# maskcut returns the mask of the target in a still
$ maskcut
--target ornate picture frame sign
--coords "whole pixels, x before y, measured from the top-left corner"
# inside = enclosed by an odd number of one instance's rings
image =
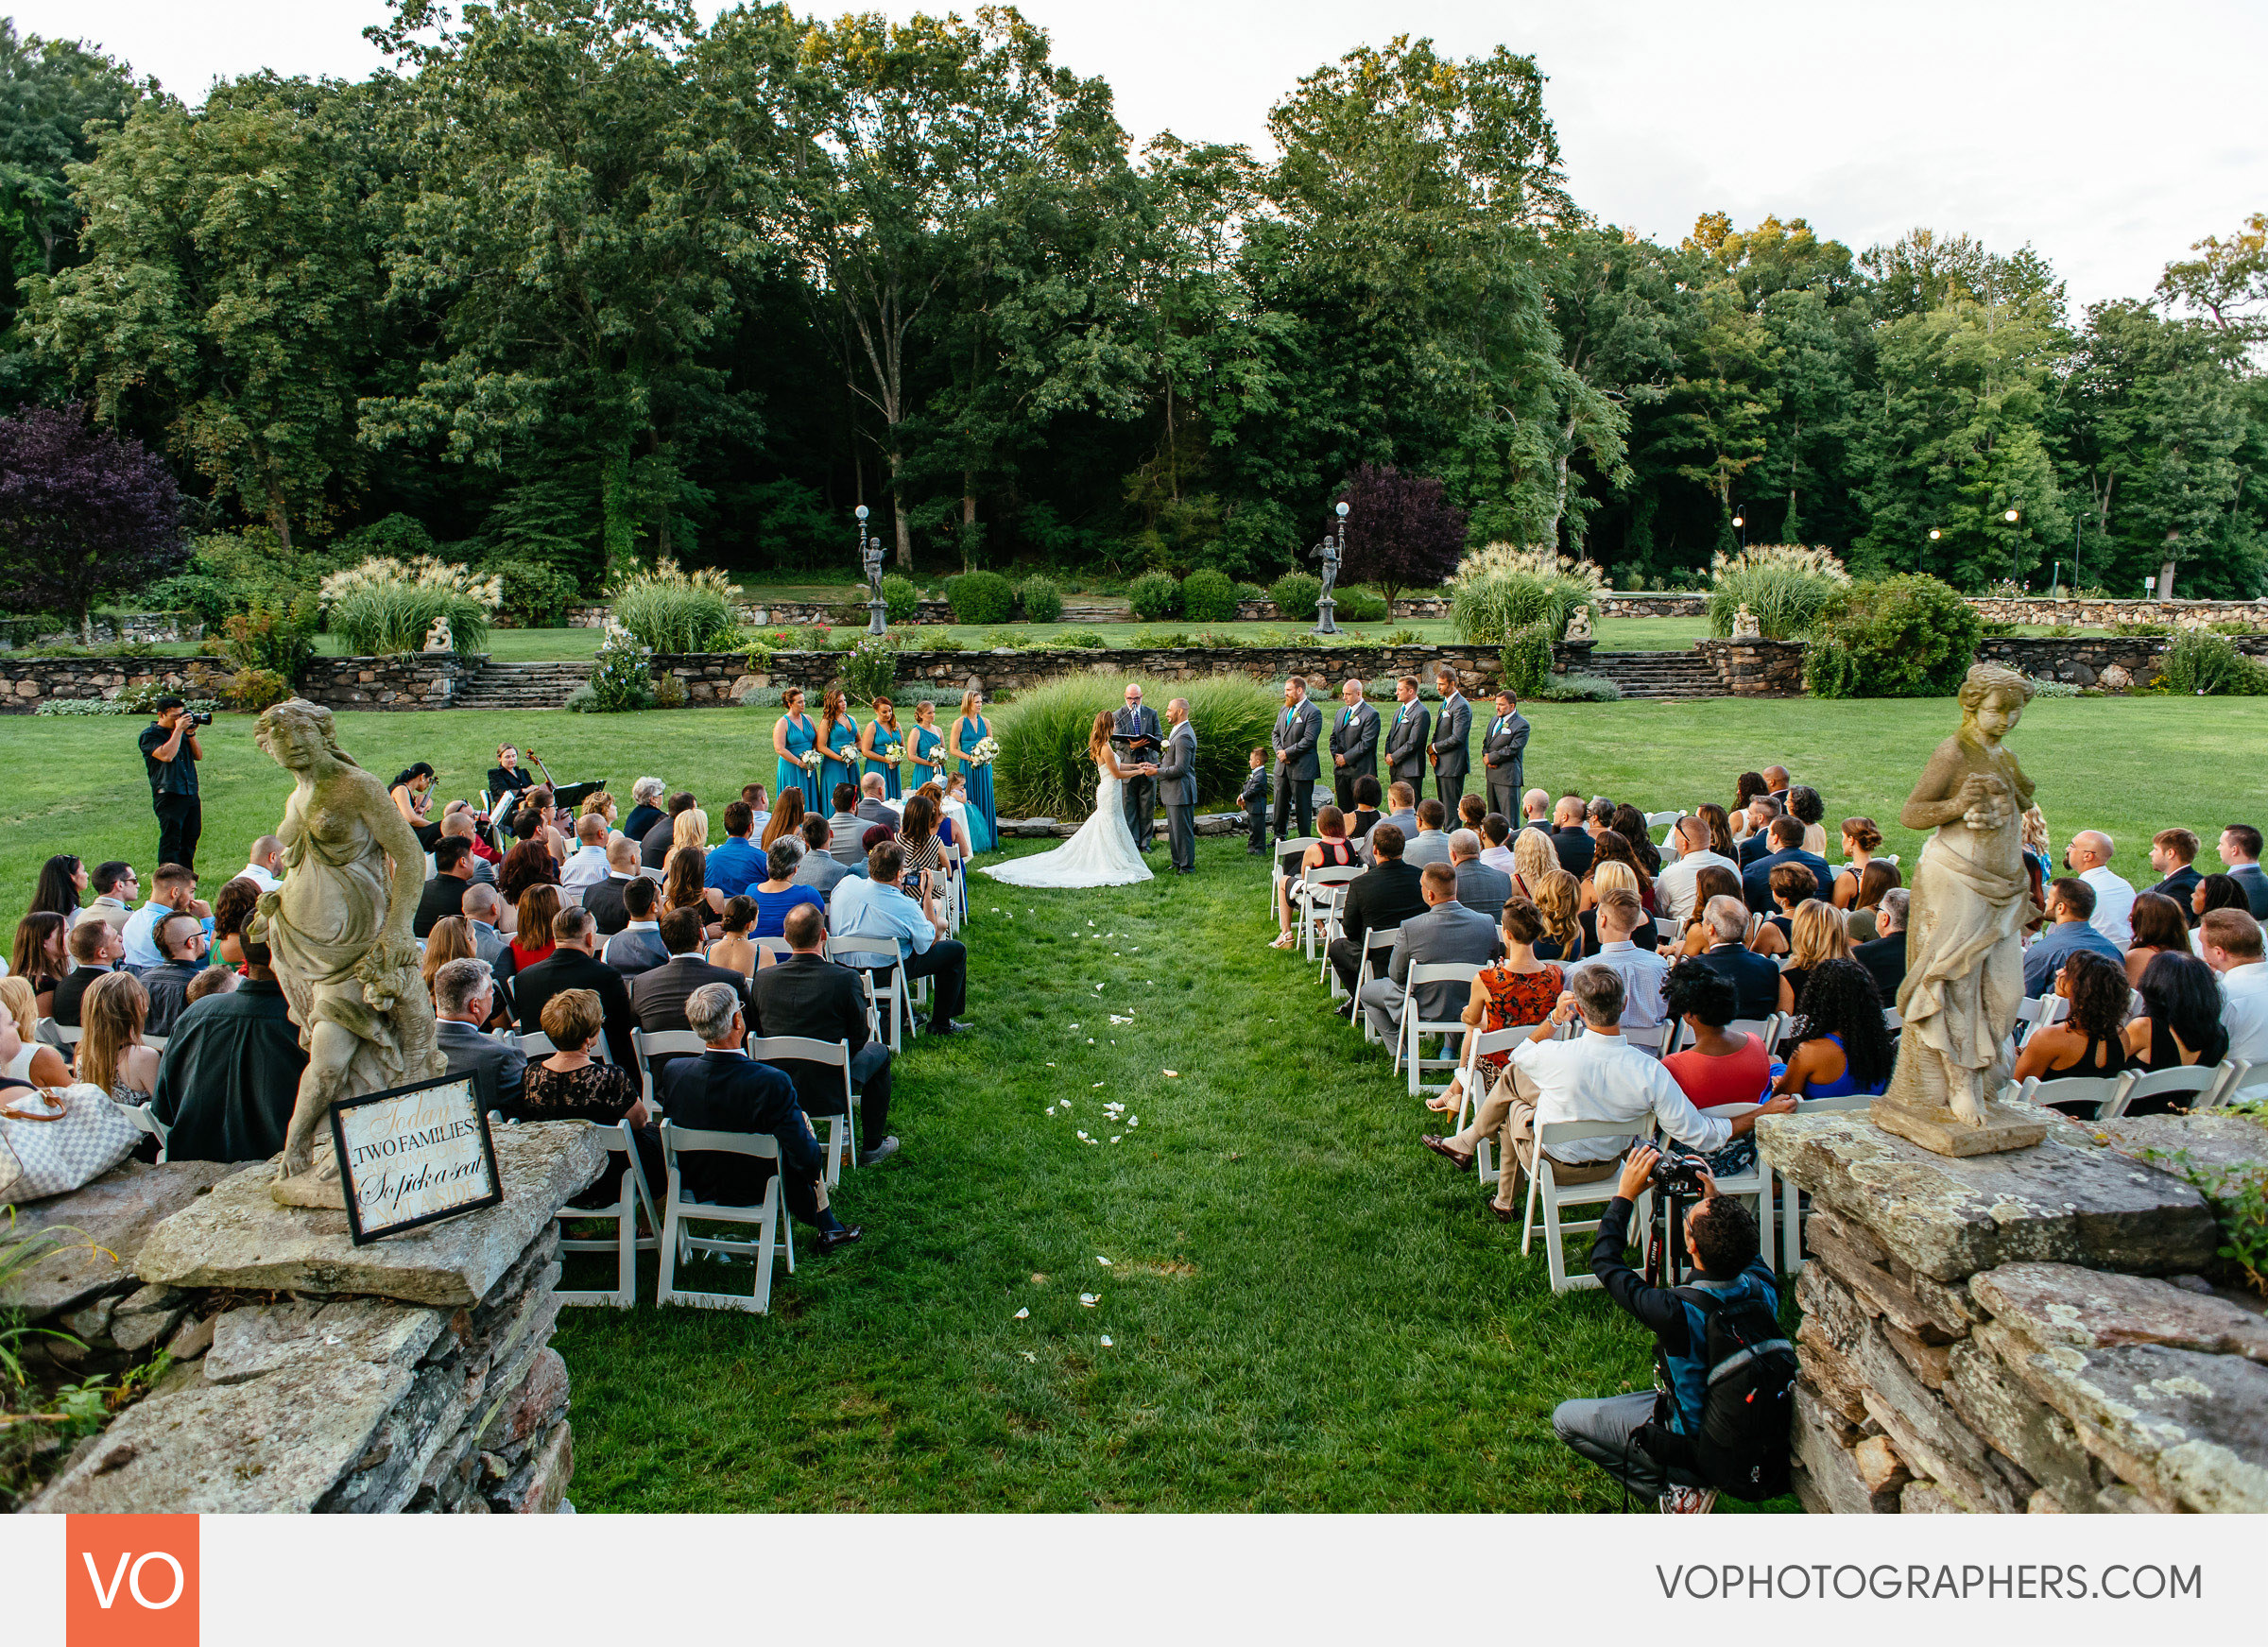
[[[501,1204],[503,1193],[491,1136],[471,1075],[446,1075],[427,1081],[337,1101],[330,1111],[330,1123],[352,1242],[360,1246],[422,1226]]]

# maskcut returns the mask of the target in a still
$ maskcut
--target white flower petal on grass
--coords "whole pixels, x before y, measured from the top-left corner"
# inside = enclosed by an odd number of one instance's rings
[[[1078,1130],[1075,1135],[1084,1141],[1089,1135],[1083,1130]]]
[[[1106,1257],[1098,1255],[1096,1261],[1101,1265],[1108,1267],[1112,1266],[1112,1261]]]
[[[1027,1306],[1018,1311],[1014,1318],[1021,1320],[1029,1318],[1030,1312]]]
[[[1107,1335],[1100,1336],[1100,1346],[1103,1347],[1113,1347],[1111,1339]]]
[[[1093,1307],[1099,1302],[1100,1295],[1090,1293],[1082,1293],[1079,1296],[1079,1302],[1085,1307]]]
[[[1068,1027],[1074,1032],[1082,1026],[1076,1022],[1073,1022]]]
[[[1036,1353],[1027,1350],[1021,1352],[1026,1361],[1036,1364],[1037,1360]]]
[[[1171,1078],[1177,1078],[1178,1073],[1176,1070],[1167,1069],[1162,1071],[1163,1077]]]
[[[1102,1089],[1107,1083],[1101,1082],[1092,1083],[1093,1089]]]
[[[1109,1143],[1115,1145],[1121,1142],[1121,1136],[1114,1135],[1108,1140]]]

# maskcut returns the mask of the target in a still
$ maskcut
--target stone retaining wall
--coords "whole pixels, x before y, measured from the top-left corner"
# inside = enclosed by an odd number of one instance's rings
[[[1750,697],[1786,697],[1802,695],[1804,661],[1808,648],[1805,643],[1745,639],[1737,641],[1708,639],[1695,643],[1695,647],[1716,671],[1729,695]]]
[[[115,614],[95,619],[90,626],[89,643],[97,645],[194,642],[203,639],[203,622],[186,610]],[[0,652],[16,645],[80,644],[83,633],[75,627],[49,631],[41,618],[0,620]]]
[[[2168,643],[2164,638],[2103,636],[2099,637],[1987,637],[1979,642],[1979,661],[2002,663],[2027,674],[2084,686],[2096,686],[2113,665],[2123,671],[2132,686],[2148,686],[2155,678]],[[2256,657],[2268,657],[2268,635],[2230,637],[2238,650]]]
[[[2268,597],[2256,601],[2088,599],[2027,595],[2019,597],[1967,597],[1967,602],[1984,621],[2037,625],[2068,624],[2079,626],[2105,626],[2117,623],[2188,624],[2202,626],[2223,622],[2243,622],[2268,631]]]
[[[1763,1159],[1812,1198],[1804,1231],[1811,1255],[1795,1290],[1802,1312],[1796,1421],[1796,1492],[1813,1513],[1966,1513],[2268,1510],[2268,1326],[2257,1295],[2218,1290],[2196,1272],[2211,1267],[2222,1237],[2200,1192],[2152,1163],[2152,1152],[2182,1149],[2208,1162],[2268,1160],[2268,1128],[2235,1115],[2163,1116],[2079,1126],[2054,1116],[2048,1141],[2029,1150],[1953,1160],[1880,1130],[1864,1114],[1767,1118],[1757,1128]]]
[[[420,653],[393,657],[314,658],[301,669],[297,686],[298,695],[335,710],[392,711],[438,710],[450,708],[462,681],[488,664],[488,654]]]
[[[24,658],[0,651],[0,712],[29,712],[48,699],[112,698],[129,690],[153,684],[184,695],[211,695],[208,690],[198,688],[188,672],[200,661],[195,659],[114,657]]]

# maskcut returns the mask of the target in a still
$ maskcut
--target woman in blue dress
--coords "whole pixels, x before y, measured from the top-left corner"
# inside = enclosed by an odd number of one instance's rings
[[[827,811],[819,805],[819,777],[803,763],[803,758],[817,746],[817,731],[805,711],[804,695],[800,689],[789,687],[783,695],[783,714],[775,724],[771,737],[779,762],[774,787],[782,794],[792,787],[802,792],[806,811],[825,817]]]
[[[913,787],[918,788],[923,783],[933,781],[942,784],[952,768],[947,753],[945,736],[935,725],[936,705],[925,699],[915,707],[915,724],[906,744],[908,758],[915,769],[912,775]]]
[[[856,792],[859,776],[857,762],[861,729],[849,712],[846,697],[839,688],[829,688],[824,695],[818,721],[821,752],[826,756],[819,776],[819,793],[826,809],[832,809],[835,786],[847,784]]]
[[[885,779],[885,798],[894,801],[901,798],[900,765],[881,759],[882,752],[893,746],[903,747],[907,741],[898,723],[893,703],[885,696],[877,696],[872,702],[872,718],[860,735],[859,746],[865,773],[879,774]]]
[[[991,733],[981,713],[983,695],[980,690],[971,689],[963,695],[960,716],[954,721],[949,736],[949,750],[966,782],[972,850],[981,853],[993,849],[999,838],[991,763],[972,763],[969,757],[976,745]]]

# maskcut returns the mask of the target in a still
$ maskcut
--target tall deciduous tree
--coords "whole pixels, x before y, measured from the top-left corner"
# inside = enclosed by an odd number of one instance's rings
[[[175,570],[187,555],[178,488],[163,461],[140,444],[91,427],[83,406],[77,403],[60,407],[26,406],[0,421],[0,603],[22,609],[65,612],[77,620],[82,636],[90,639],[93,604],[110,593],[131,590]]]
[[[1374,584],[1389,604],[1405,589],[1436,587],[1447,580],[1464,552],[1469,513],[1450,501],[1443,482],[1387,466],[1359,465],[1340,495],[1349,510],[1345,523],[1346,544],[1341,572],[1349,580]]]

